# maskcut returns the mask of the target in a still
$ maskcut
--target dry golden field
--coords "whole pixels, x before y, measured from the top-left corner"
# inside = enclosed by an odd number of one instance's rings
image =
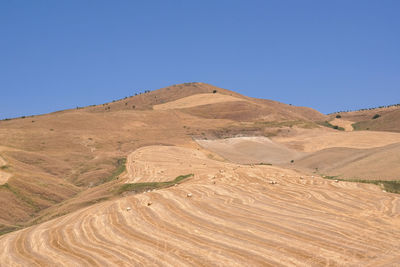
[[[364,121],[370,114],[340,113],[342,118],[327,116],[309,108],[292,106],[269,100],[255,99],[203,83],[190,83],[168,87],[101,105],[86,107],[37,116],[0,121],[0,247],[0,266],[130,266],[135,265],[208,266],[395,266],[400,263],[400,195],[388,192],[384,184],[355,183],[341,179],[380,180],[400,180],[400,133],[379,128],[363,131],[352,128],[352,122]],[[341,131],[321,126],[324,120],[347,130]],[[392,113],[386,112],[378,120]]]

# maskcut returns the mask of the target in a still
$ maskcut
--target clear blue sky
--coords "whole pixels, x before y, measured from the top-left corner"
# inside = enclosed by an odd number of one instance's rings
[[[196,81],[209,83],[250,96],[276,100],[291,104],[312,107],[324,113],[382,105],[400,103],[400,1],[337,0],[333,1],[281,0],[270,1],[264,0],[215,0],[209,1],[201,0],[163,1],[149,0],[111,0],[107,1],[91,0],[34,0],[1,0],[0,8],[0,118],[45,113],[62,109],[102,103],[127,96],[146,89],[153,90],[173,84]]]

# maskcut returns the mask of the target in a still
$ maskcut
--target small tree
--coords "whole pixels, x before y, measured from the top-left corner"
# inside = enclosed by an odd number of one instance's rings
[[[214,95],[217,91],[218,90],[213,90]]]
[[[336,118],[341,118],[341,115],[336,115]]]
[[[382,116],[378,114],[375,114],[372,118],[372,119],[376,119]]]

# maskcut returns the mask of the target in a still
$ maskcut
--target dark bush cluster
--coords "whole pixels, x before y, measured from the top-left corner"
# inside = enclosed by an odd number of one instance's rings
[[[372,118],[372,119],[376,119],[382,116],[378,114],[375,114]]]

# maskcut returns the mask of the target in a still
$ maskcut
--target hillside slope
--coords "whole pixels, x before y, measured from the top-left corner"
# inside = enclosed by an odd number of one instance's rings
[[[196,146],[192,138],[216,136],[233,136],[237,134],[259,135],[278,134],[283,126],[272,127],[264,122],[289,121],[293,124],[310,125],[318,127],[313,121],[325,115],[311,109],[291,106],[273,101],[259,100],[247,97],[228,90],[201,83],[190,83],[172,86],[105,104],[61,111],[49,114],[0,121],[0,156],[7,161],[7,169],[1,172],[4,183],[0,186],[0,234],[16,229],[47,220],[112,197],[112,189],[121,182],[117,179],[124,167],[124,161],[129,153],[143,146],[155,144]],[[184,105],[177,109],[175,101],[183,101]],[[157,105],[169,105],[169,109],[157,109]],[[238,103],[245,103],[240,109]]]
[[[116,266],[149,265],[199,266],[210,265],[241,266],[272,266],[285,265],[308,266],[312,265],[369,266],[394,265],[400,261],[399,229],[400,199],[397,195],[382,193],[378,186],[325,180],[318,177],[304,176],[302,180],[297,172],[270,166],[244,166],[212,160],[194,150],[169,146],[150,146],[137,151],[139,158],[154,159],[144,169],[138,171],[143,174],[140,181],[153,181],[153,173],[161,172],[165,163],[162,158],[152,156],[153,152],[165,154],[170,163],[180,162],[183,167],[191,165],[194,177],[178,185],[145,193],[127,196],[116,200],[103,202],[48,222],[0,237],[0,261],[3,266],[51,265],[76,266],[83,265]],[[271,179],[278,183],[271,184]],[[205,165],[210,171],[205,171]]]
[[[373,109],[356,111],[348,112],[342,112],[329,115],[333,118],[340,115],[343,119],[354,122],[353,126],[355,130],[366,130],[381,131],[400,132],[400,105],[393,106]]]
[[[316,170],[321,173],[332,176],[336,176],[340,178],[355,179],[391,180],[400,180],[400,143],[398,143],[378,148],[366,149],[334,148],[324,149],[296,161],[296,166],[306,167],[312,170]]]

